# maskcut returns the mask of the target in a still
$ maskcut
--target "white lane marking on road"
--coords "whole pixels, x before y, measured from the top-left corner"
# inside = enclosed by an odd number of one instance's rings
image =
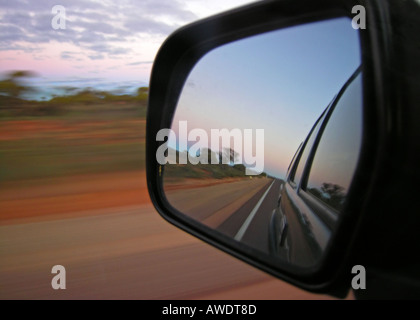
[[[235,236],[234,239],[238,241],[242,241],[241,240],[250,224],[258,210],[265,198],[268,193],[273,185],[275,181],[275,179],[270,186],[263,195],[260,199],[247,218]]]

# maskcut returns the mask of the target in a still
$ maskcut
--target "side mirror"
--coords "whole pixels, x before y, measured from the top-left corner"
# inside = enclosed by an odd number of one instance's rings
[[[379,142],[379,94],[381,65],[384,52],[379,35],[378,5],[376,1],[369,2],[366,30],[354,28],[352,9],[359,1],[266,1],[250,5],[194,23],[177,31],[168,38],[158,53],[152,72],[147,120],[147,174],[149,191],[156,209],[169,222],[207,242],[271,274],[307,290],[345,297],[350,286],[349,264],[351,251],[374,178],[372,171],[378,158],[377,150],[371,147]]]

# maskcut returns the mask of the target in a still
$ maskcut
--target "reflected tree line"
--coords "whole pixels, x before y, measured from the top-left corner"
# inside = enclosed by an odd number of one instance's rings
[[[333,208],[340,212],[343,208],[346,197],[346,193],[344,188],[338,184],[323,182],[319,188],[308,188],[308,191],[328,205]]]
[[[208,178],[219,179],[239,177],[248,177],[245,173],[246,167],[241,163],[237,163],[240,161],[239,157],[239,153],[231,148],[223,148],[221,151],[217,152],[207,148],[200,149],[195,155],[187,152],[187,151],[180,152],[169,147],[166,155],[172,164],[165,165],[165,178],[194,178],[201,179]],[[187,159],[187,164],[179,164],[179,159],[182,158]],[[256,177],[266,177],[265,172]]]

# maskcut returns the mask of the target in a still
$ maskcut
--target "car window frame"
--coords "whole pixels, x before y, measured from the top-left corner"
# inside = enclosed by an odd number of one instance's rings
[[[289,177],[290,173],[293,168],[294,164],[297,160],[298,156],[299,158],[300,150],[301,150],[304,143],[304,141],[300,143],[299,146],[295,152],[291,161],[287,169],[286,177]]]
[[[308,180],[313,161],[324,131],[330,120],[333,113],[341,98],[349,87],[358,76],[361,76],[363,82],[363,75],[360,67],[356,69],[356,70],[343,86],[339,92],[334,98],[328,107],[327,106],[325,117],[318,131],[306,161],[300,182],[296,192],[297,194],[329,228],[334,229],[339,217],[340,212],[330,206],[306,190]],[[344,206],[343,212],[345,209],[345,204]],[[351,188],[351,183],[349,188]]]
[[[296,191],[298,191],[303,180],[307,164],[308,161],[311,155],[313,150],[313,146],[314,146],[318,138],[319,133],[323,126],[327,116],[329,112],[329,108],[330,108],[334,100],[332,100],[319,117],[311,129],[303,143],[301,143],[297,151],[298,155],[295,160],[295,161],[291,167],[290,171],[287,178],[287,181],[292,188]],[[310,148],[308,156],[304,165],[304,170],[303,168],[301,179],[297,185],[295,181],[291,180],[294,179],[295,175],[303,154],[306,149],[306,146]],[[315,134],[315,139],[311,146],[308,146],[309,141],[313,134]],[[322,123],[316,133],[315,131],[319,123]]]

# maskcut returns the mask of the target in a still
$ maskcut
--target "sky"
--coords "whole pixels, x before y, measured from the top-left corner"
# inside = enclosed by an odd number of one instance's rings
[[[107,88],[135,88],[148,85],[153,61],[160,46],[168,35],[179,27],[197,20],[253,1],[247,0],[214,0],[210,1],[198,0],[63,0],[0,0],[0,76],[11,70],[32,70],[39,76],[33,82],[41,86],[77,86]],[[54,5],[62,5],[65,10],[65,29],[53,29],[52,20],[57,15],[51,12]]]
[[[357,42],[357,32],[351,28],[349,20],[340,25],[322,24],[316,27],[304,26],[277,31],[228,45],[211,52],[198,63],[187,82],[176,114],[189,121],[190,125],[211,128],[249,128],[265,130],[265,165],[279,175],[283,174],[299,144],[306,136],[317,118],[358,65],[360,59]],[[68,87],[91,87],[103,90],[117,90],[123,93],[134,93],[139,86],[148,86],[152,64],[159,48],[168,35],[180,27],[197,20],[254,1],[246,0],[112,0],[0,0],[0,79],[10,70],[31,70],[37,75],[30,83],[38,89],[38,99],[56,94],[51,88]],[[52,8],[58,4],[64,7],[66,19],[65,29],[53,29],[52,22],[57,13],[52,13]]]
[[[361,63],[358,31],[352,29],[350,18],[339,18],[270,32],[227,44],[208,53],[195,65],[186,82],[179,100],[172,126],[174,131],[178,131],[177,122],[188,121],[188,129],[203,128],[208,132],[212,129],[253,129],[255,139],[256,129],[264,129],[264,153],[256,156],[264,157],[265,172],[283,179],[288,166],[299,145],[303,141],[322,112]]]

